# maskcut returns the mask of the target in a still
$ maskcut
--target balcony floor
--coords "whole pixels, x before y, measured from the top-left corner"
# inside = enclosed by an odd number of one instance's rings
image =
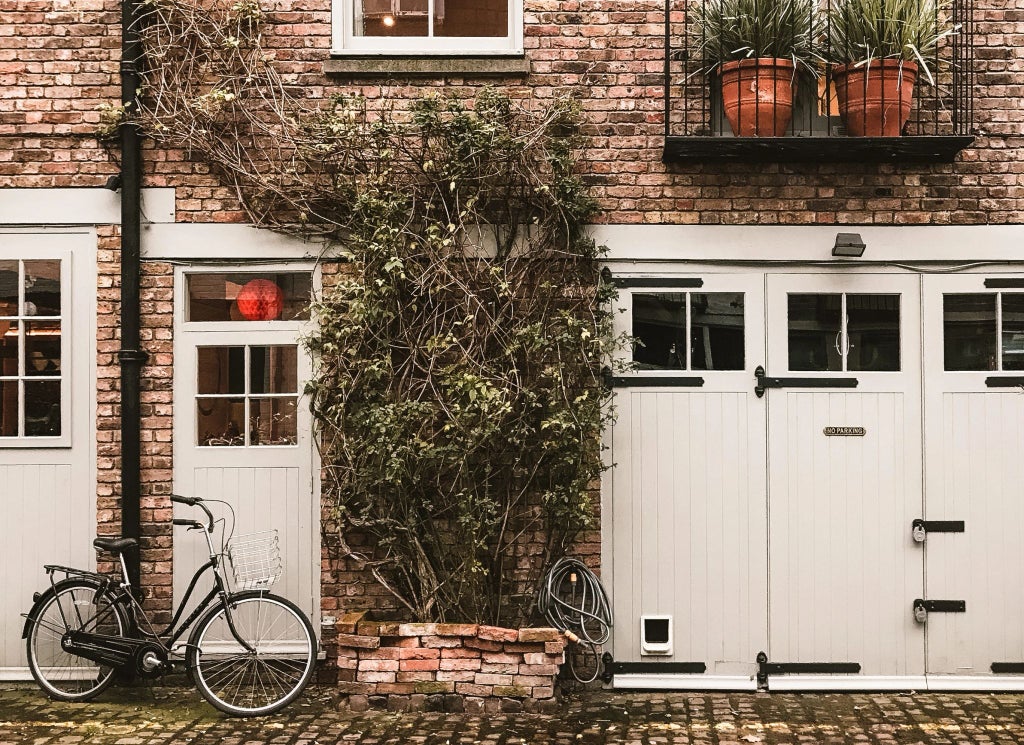
[[[751,162],[911,162],[946,163],[953,162],[959,152],[973,143],[974,136],[954,136],[849,137],[845,136],[813,137],[750,137],[666,136],[662,160],[667,163],[680,162],[730,161]]]

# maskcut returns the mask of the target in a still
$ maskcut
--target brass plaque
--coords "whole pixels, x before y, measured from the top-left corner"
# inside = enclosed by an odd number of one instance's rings
[[[826,426],[823,431],[826,436],[864,436],[867,430],[863,427],[835,426]]]

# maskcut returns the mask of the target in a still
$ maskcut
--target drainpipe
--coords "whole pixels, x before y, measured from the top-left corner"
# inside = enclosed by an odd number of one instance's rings
[[[137,64],[141,61],[142,49],[137,23],[138,9],[137,0],[121,0],[122,51],[121,56],[121,100],[128,117],[120,128],[121,164],[121,310],[120,316],[121,346],[118,353],[121,375],[121,536],[127,538],[140,539],[140,500],[141,496],[140,455],[141,412],[140,407],[140,371],[148,356],[140,347],[141,181],[141,134],[134,118],[139,110],[136,104],[140,80]],[[129,575],[134,586],[140,588],[140,558],[138,550],[129,557],[128,566]]]

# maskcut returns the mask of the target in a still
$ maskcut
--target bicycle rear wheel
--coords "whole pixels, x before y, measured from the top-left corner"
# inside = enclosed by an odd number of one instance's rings
[[[128,624],[127,615],[122,607],[105,594],[97,596],[98,584],[82,579],[72,579],[60,582],[43,594],[30,613],[28,618],[27,655],[31,674],[39,686],[51,697],[63,701],[86,701],[99,694],[113,682],[115,669],[65,651],[62,646],[62,640],[68,629],[121,636],[125,635]]]
[[[287,599],[257,590],[229,596],[230,620],[225,606],[216,606],[200,620],[190,639],[188,663],[199,691],[213,706],[226,713],[237,716],[254,716],[270,714],[288,705],[302,692],[312,675],[316,658],[317,642],[313,628],[303,612]],[[246,649],[239,639],[244,640],[252,650]],[[237,636],[232,632],[231,623],[237,632]]]

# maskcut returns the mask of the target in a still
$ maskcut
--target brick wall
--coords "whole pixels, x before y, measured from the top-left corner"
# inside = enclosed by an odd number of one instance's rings
[[[526,44],[532,72],[529,76],[478,77],[468,74],[388,80],[378,77],[326,77],[322,71],[330,46],[330,0],[269,0],[266,41],[289,85],[312,101],[340,92],[360,91],[374,99],[385,85],[393,96],[408,97],[430,89],[469,96],[485,83],[509,86],[522,98],[546,99],[565,89],[580,97],[589,118],[586,175],[603,210],[601,221],[615,223],[887,224],[1024,223],[1024,158],[1020,147],[1024,117],[1018,94],[1024,74],[1024,13],[1011,4],[988,0],[978,2],[976,121],[982,136],[955,164],[925,165],[861,164],[718,164],[666,165],[662,163],[662,0],[526,0]],[[94,134],[101,104],[118,101],[119,0],[0,0],[0,187],[100,186],[116,169],[116,156],[103,149]],[[144,566],[159,609],[165,609],[170,590],[168,504],[171,476],[171,272],[168,264],[144,265],[143,344],[152,357],[143,371]],[[97,424],[99,517],[102,533],[119,531],[117,342],[118,238],[115,229],[100,229],[98,336],[99,417]],[[176,187],[179,221],[240,222],[245,219],[231,193],[221,186],[205,164],[190,159],[182,150],[145,148],[145,185]],[[388,607],[389,599],[324,542],[324,607],[329,614],[364,607]],[[597,563],[599,534],[584,535],[581,552]]]

